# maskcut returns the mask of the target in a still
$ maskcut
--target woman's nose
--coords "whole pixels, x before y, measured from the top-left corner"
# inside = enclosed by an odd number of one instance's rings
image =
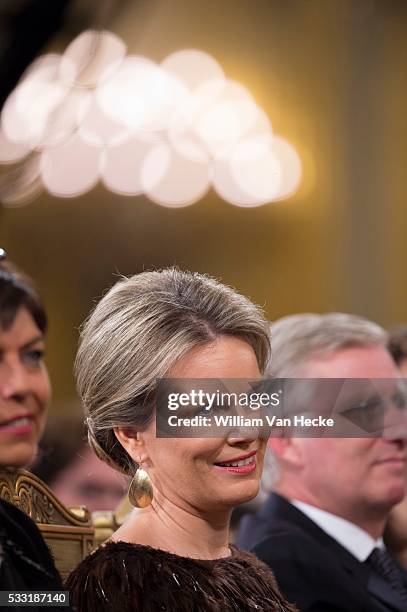
[[[241,445],[246,443],[249,444],[255,440],[259,438],[260,433],[259,428],[255,427],[240,427],[230,431],[227,436],[228,443],[232,445]]]
[[[0,394],[3,399],[19,399],[26,394],[28,387],[28,376],[22,364],[17,361],[11,360],[8,362],[4,362],[0,364]]]

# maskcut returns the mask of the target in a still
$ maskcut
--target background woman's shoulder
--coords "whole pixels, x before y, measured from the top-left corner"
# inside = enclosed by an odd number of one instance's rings
[[[32,519],[15,506],[4,500],[0,500],[0,544],[6,558],[15,575],[19,574],[25,589],[35,586],[52,590],[62,589],[62,585],[51,554],[41,535],[37,526]]]

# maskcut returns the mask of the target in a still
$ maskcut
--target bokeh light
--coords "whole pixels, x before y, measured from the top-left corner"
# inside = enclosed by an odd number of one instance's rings
[[[272,138],[266,138],[252,138],[238,144],[231,155],[229,161],[231,170],[231,174],[239,188],[253,198],[253,200],[260,204],[268,203],[278,196],[281,183],[282,167],[281,163],[274,151],[272,146],[273,142]]]
[[[194,203],[203,197],[210,186],[207,163],[197,162],[182,156],[167,144],[157,144],[147,155],[142,166],[142,174],[143,190],[151,200],[159,204],[170,207],[182,207]]]
[[[76,86],[91,88],[101,83],[111,75],[118,67],[124,58],[126,51],[126,46],[120,38],[111,32],[103,31],[88,30],[82,33],[72,41],[63,54],[60,66],[61,77]]]
[[[13,142],[9,140],[5,134],[3,129],[0,128],[0,163],[5,164],[14,163],[22,159],[29,153],[30,149],[27,143],[21,142]]]
[[[134,130],[160,130],[166,127],[171,118],[171,114],[188,93],[186,87],[149,59],[138,56],[129,56],[122,63],[115,73],[104,83],[97,88],[96,97],[103,111],[114,120]]]
[[[0,197],[4,207],[11,208],[18,208],[26,205],[30,203],[40,194],[43,189],[40,172],[40,159],[38,154],[32,154],[27,159],[24,164],[13,168],[7,175],[1,177],[0,182]]]
[[[189,89],[192,93],[199,86],[209,81],[222,81],[225,77],[223,70],[217,61],[208,54],[198,50],[190,49],[174,52],[162,61],[161,66],[163,69],[172,74],[182,81]]]
[[[105,186],[112,191],[126,196],[139,195],[143,193],[143,187],[141,177],[141,169],[143,161],[151,149],[153,145],[135,138],[132,138],[126,141],[110,147],[106,149],[102,167],[102,180]]]
[[[206,100],[206,105],[202,104],[201,112],[195,117],[194,128],[195,132],[204,144],[211,156],[222,155],[226,153],[239,142],[253,124],[258,114],[257,106],[247,89],[238,83],[226,79],[223,83],[215,82],[210,82],[202,86],[197,95]],[[209,90],[213,94],[210,100]]]
[[[2,124],[6,137],[13,142],[24,142],[32,148],[36,147],[47,132],[48,124],[52,116],[69,92],[68,87],[58,80],[58,72],[60,56],[53,55],[46,57],[44,62],[38,62],[35,70],[31,69],[24,80],[19,84],[6,101],[2,113]]]
[[[79,131],[83,140],[99,147],[114,145],[129,138],[131,131],[122,124],[119,123],[104,113],[94,96],[91,94],[91,98],[87,109],[79,126]]]
[[[281,200],[289,197],[296,192],[300,184],[302,175],[302,169],[300,157],[294,147],[285,139],[276,135],[273,139],[272,147],[275,154],[280,162],[282,171],[281,174],[281,182],[277,197],[273,198],[275,200]]]
[[[301,161],[294,147],[286,140],[273,134],[270,119],[245,86],[227,77],[219,63],[207,53],[192,49],[174,52],[158,64],[146,57],[125,54],[126,46],[114,33],[90,31],[83,32],[70,44],[62,55],[48,54],[39,58],[31,65],[7,100],[1,114],[0,145],[0,164],[25,163],[31,152],[38,157],[36,171],[46,189],[58,197],[74,197],[92,189],[99,180],[113,192],[128,196],[146,195],[150,200],[163,206],[182,207],[201,200],[211,186],[224,199],[237,206],[251,207],[290,197],[297,190],[301,180]],[[31,177],[34,166],[31,160]]]
[[[47,148],[41,155],[41,174],[44,185],[49,192],[59,197],[72,197],[80,195],[94,187],[100,177],[101,149],[86,142],[79,135],[75,135],[65,143],[54,147]]]

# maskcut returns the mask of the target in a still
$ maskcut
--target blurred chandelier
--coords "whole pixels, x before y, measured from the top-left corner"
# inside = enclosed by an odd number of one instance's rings
[[[272,133],[270,120],[243,85],[226,77],[220,65],[209,55],[197,50],[184,50],[173,53],[157,64],[145,57],[126,55],[125,45],[114,33],[86,31],[74,40],[62,55],[50,54],[39,57],[28,69],[5,103],[1,115],[0,144],[0,164],[19,164],[3,175],[0,182],[0,197],[6,206],[20,205],[44,188],[58,197],[76,197],[93,188],[99,180],[112,192],[129,196],[144,195],[162,206],[183,207],[200,200],[212,186],[223,199],[238,206],[252,207],[287,198],[296,191],[301,179],[301,164],[298,154],[288,141]]]

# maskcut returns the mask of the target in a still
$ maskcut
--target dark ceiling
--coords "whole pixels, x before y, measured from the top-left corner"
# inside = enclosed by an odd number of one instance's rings
[[[2,0],[0,8],[0,107],[2,107],[7,97],[26,68],[41,51],[48,41],[62,26],[67,16],[67,10],[72,0],[53,0],[49,2],[42,0]]]
[[[69,40],[73,38],[80,32],[90,27],[103,27],[119,14],[129,1],[127,0],[2,0],[0,4],[0,109],[12,90],[27,67],[44,48],[56,33],[63,31]]]

